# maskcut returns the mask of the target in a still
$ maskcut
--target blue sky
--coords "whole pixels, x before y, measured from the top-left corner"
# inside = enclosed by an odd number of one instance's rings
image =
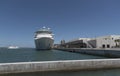
[[[44,26],[49,27],[50,27],[55,35],[54,37],[55,39],[55,43],[59,43],[61,39],[70,40],[75,38],[84,37],[94,37],[106,35],[120,34],[120,0],[0,0],[0,46],[16,45],[26,47],[34,47],[34,32]]]

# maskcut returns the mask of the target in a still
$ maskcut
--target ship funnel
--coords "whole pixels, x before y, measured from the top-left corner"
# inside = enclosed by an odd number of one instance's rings
[[[43,26],[44,29],[47,27]]]
[[[50,30],[50,28],[47,29]]]

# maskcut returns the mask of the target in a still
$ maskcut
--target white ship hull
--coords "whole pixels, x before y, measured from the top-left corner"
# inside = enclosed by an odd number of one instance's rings
[[[35,43],[37,51],[38,50],[45,50],[50,49],[54,46],[53,45],[54,40],[51,38],[47,37],[43,37],[41,38],[35,39]]]
[[[8,49],[18,49],[20,47],[16,46],[9,46]]]

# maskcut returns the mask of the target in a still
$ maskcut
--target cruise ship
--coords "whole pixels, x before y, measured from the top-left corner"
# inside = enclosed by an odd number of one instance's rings
[[[50,28],[43,27],[43,28],[35,32],[35,38],[34,36],[35,45],[37,50],[47,50],[52,49],[54,41],[53,35],[51,30],[50,29]]]

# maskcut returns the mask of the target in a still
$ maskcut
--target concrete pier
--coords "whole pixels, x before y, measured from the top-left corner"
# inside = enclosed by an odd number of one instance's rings
[[[11,63],[1,63],[0,66],[0,74],[12,73],[16,73],[31,72],[35,72],[40,71],[38,72],[45,71],[55,71],[70,70],[86,70],[101,69],[107,69],[112,68],[110,69],[115,68],[120,68],[120,59],[91,59],[89,60],[72,60],[56,61],[51,61],[35,62],[27,62]]]
[[[87,54],[101,56],[110,57],[114,58],[115,57],[119,58],[120,56],[120,48],[100,48],[102,49],[94,48],[59,48],[58,50],[66,51],[70,52],[74,52],[78,53]]]

